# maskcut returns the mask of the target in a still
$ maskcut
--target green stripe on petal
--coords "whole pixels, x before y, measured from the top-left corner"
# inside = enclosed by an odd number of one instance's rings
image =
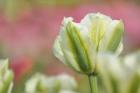
[[[95,43],[94,44],[97,52],[99,49],[100,42],[104,36],[105,32],[106,34],[106,30],[107,28],[109,23],[112,21],[110,17],[103,15],[99,13],[96,14],[92,13],[94,14],[89,14],[86,16],[84,18],[81,22],[81,26],[82,25],[88,29],[89,35],[89,36],[93,42],[91,43]]]
[[[71,66],[69,67],[74,68],[72,69],[78,72],[81,73],[80,68],[75,59],[76,58],[74,58],[72,53],[66,50],[65,51],[62,47],[63,54],[64,52],[65,61],[66,65]]]
[[[89,72],[91,70],[91,66],[89,56],[87,52],[87,50],[81,36],[79,31],[78,30],[74,25],[72,22],[69,22],[67,26],[66,27],[66,32],[69,38],[70,42],[69,42],[71,46],[71,51],[72,51],[74,56],[78,63],[77,63],[82,70],[82,71],[87,72]]]
[[[109,51],[115,52],[117,49],[122,39],[122,36],[124,31],[124,27],[122,21],[118,21],[118,22],[112,32],[113,33],[109,33],[111,34],[108,42],[107,43],[106,50]]]

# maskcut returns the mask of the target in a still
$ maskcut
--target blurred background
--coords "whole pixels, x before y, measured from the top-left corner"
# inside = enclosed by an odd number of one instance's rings
[[[78,23],[87,13],[96,12],[100,12],[110,16],[115,19],[121,19],[125,22],[124,45],[124,50],[123,54],[124,54],[138,50],[140,46],[140,0],[0,0],[0,58],[8,58],[10,62],[12,68],[15,74],[15,85],[13,93],[22,93],[26,79],[36,72],[40,72],[44,73],[48,75],[56,75],[64,73],[70,74],[76,77],[77,80],[83,82],[79,82],[79,89],[80,93],[88,93],[87,84],[85,80],[86,77],[82,75],[74,73],[70,68],[64,65],[58,60],[53,56],[52,49],[53,44],[57,34],[59,33],[61,22],[64,17],[72,16]]]

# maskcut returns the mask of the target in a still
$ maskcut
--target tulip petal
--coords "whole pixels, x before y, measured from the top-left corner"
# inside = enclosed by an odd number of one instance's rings
[[[110,17],[104,15],[99,13],[96,14],[92,13],[93,14],[89,14],[85,17],[84,18],[81,22],[81,25],[87,28],[88,28],[89,36],[93,41],[93,42],[96,47],[94,47],[98,50],[101,38],[102,39],[104,35],[104,33],[105,33],[109,23],[112,21]]]
[[[63,62],[64,64],[65,62],[65,60],[64,55],[62,51],[60,43],[60,38],[62,37],[58,36],[55,41],[53,48],[53,52],[56,57],[60,59],[59,60]]]
[[[72,90],[76,90],[78,87],[76,80],[72,77],[68,75],[64,74],[60,75],[56,78],[59,80],[60,84],[62,90],[67,90],[71,91]]]
[[[138,52],[136,53],[130,54],[123,58],[121,58],[115,55],[109,55],[103,54],[103,56],[97,56],[100,58],[98,58],[99,63],[98,68],[99,76],[101,79],[101,85],[103,85],[103,87],[107,92],[104,93],[139,93],[140,89],[140,70],[139,65],[140,67],[139,61],[140,63],[139,58],[139,54],[140,52]]]
[[[91,69],[89,65],[90,65],[90,61],[88,57],[88,54],[82,39],[80,35],[80,31],[75,26],[72,22],[69,22],[65,28],[66,29],[62,32],[61,33],[62,38],[66,38],[61,41],[63,43],[61,44],[64,49],[69,50],[69,52],[72,52],[74,58],[79,66],[83,71],[87,71],[87,72]]]
[[[108,34],[109,34],[108,39],[106,41],[107,45],[106,43],[106,51],[115,52],[117,50],[120,43],[122,39],[122,36],[124,31],[124,27],[122,21],[114,20],[116,21],[114,21],[109,25],[113,27],[109,28],[112,30],[108,31],[107,35]]]
[[[8,60],[7,59],[5,60],[0,60],[0,93],[11,93],[12,88],[13,84],[12,79],[13,81],[13,72],[12,71],[8,69],[9,63],[8,65]]]
[[[121,69],[121,67],[119,63],[120,61],[117,56],[109,54],[100,54],[98,57],[99,61],[98,59],[99,65],[98,69],[99,71],[99,77],[101,77],[102,82],[107,92],[108,93],[119,93],[119,88],[118,84],[121,82],[118,81],[118,77],[119,79],[123,78],[120,76],[120,71],[122,74]]]

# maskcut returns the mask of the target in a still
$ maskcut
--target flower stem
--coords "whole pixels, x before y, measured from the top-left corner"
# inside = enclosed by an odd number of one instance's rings
[[[95,75],[88,75],[89,82],[90,88],[90,93],[98,93],[97,78],[97,76]]]

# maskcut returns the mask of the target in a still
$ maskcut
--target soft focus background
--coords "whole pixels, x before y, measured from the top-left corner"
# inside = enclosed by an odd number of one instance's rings
[[[140,0],[0,0],[0,58],[8,58],[11,64],[11,68],[12,68],[15,74],[15,84],[14,88],[13,93],[22,93],[24,88],[24,84],[27,78],[36,72],[40,72],[44,73],[48,75],[56,75],[64,73],[70,74],[76,77],[79,82],[79,89],[80,93],[88,93],[88,89],[86,81],[85,76],[74,73],[70,68],[64,65],[55,58],[52,53],[52,47],[56,36],[59,32],[60,27],[63,17],[67,17],[70,16],[74,17],[75,21],[79,22],[87,13],[96,12],[100,12],[110,16],[115,19],[122,19],[125,23],[124,46],[124,54],[134,51],[138,50],[140,46]]]

